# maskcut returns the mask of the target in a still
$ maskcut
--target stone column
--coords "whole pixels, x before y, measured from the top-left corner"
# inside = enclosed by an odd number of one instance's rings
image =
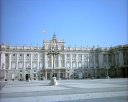
[[[45,78],[47,81],[47,70],[45,70]]]
[[[78,65],[78,54],[76,54],[76,68],[80,67]]]
[[[37,55],[37,69],[39,69],[39,52]]]
[[[103,54],[101,52],[99,55],[99,67],[102,68],[103,66]]]
[[[94,68],[96,68],[95,63],[95,53],[93,53],[93,58],[94,64]]]
[[[64,73],[64,78],[67,78],[67,74],[65,70]]]
[[[106,63],[107,68],[109,68],[109,64],[108,57],[108,53],[106,53],[107,58],[107,62]]]
[[[60,68],[58,74],[58,79],[60,79]]]
[[[70,54],[70,67],[72,70],[72,54]]]
[[[65,73],[64,78],[66,79],[67,78],[67,74],[65,69],[64,75]]]
[[[0,69],[5,69],[5,53],[3,52],[1,52],[1,56],[0,63],[1,67],[0,65]]]
[[[25,54],[23,54],[23,69],[26,69],[25,62]]]
[[[95,52],[93,55],[94,60],[93,58],[94,62],[94,77],[96,78],[97,77],[96,68],[96,64],[95,60],[96,62],[95,57]]]
[[[11,64],[11,52],[9,55],[9,68],[10,70],[12,65]]]
[[[31,55],[29,56],[31,56],[30,60],[31,62],[30,61],[31,65],[30,64],[32,70],[32,52]]]
[[[83,69],[84,67],[84,55],[82,53],[82,62],[81,63]]]
[[[18,53],[17,54],[17,62],[16,66],[17,64],[16,69],[18,69],[19,64]]]
[[[59,54],[58,59],[58,66],[60,69],[61,65],[61,59]]]
[[[45,56],[44,61],[44,67],[47,68],[48,66],[48,58],[47,54],[43,55]]]
[[[124,65],[123,56],[123,51],[120,51],[119,54],[119,66],[123,66]]]
[[[67,67],[66,64],[67,60],[66,62],[67,57],[66,54],[64,54],[65,58],[65,69]]]
[[[88,53],[88,61],[87,66],[89,70],[90,67],[90,57]]]
[[[63,54],[64,59],[63,57],[64,62],[63,63],[65,68],[65,54]]]
[[[108,73],[109,69],[109,65],[108,56],[108,52],[107,55],[107,64],[106,62],[107,66],[106,64],[107,70],[106,68],[107,72],[107,77],[110,75]]]
[[[47,64],[48,58],[47,60],[47,55],[44,51],[44,68],[47,68]]]

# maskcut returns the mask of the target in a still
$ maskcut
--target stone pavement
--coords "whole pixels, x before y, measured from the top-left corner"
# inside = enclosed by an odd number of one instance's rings
[[[0,102],[104,102],[128,102],[128,79],[124,79],[120,78],[122,79],[102,79],[84,80],[59,80],[59,85],[57,86],[51,86],[49,85],[50,81],[36,81],[26,82],[24,81],[20,82],[16,81],[12,82],[0,82]]]

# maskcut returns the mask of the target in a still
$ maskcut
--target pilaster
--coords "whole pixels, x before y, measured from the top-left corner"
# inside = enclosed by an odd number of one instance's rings
[[[11,69],[11,59],[12,55],[13,54],[9,53],[9,69]]]
[[[94,65],[94,70],[96,68],[95,59],[95,53],[93,53],[93,57]]]
[[[67,57],[66,54],[64,54],[65,58],[65,69],[67,67],[66,64],[67,60],[66,62]]]
[[[45,78],[47,81],[47,70],[45,70]]]
[[[1,56],[0,59],[1,57],[0,62],[0,66],[1,64],[0,69],[5,69],[5,53],[3,52],[1,52]]]
[[[89,70],[90,66],[90,57],[88,53],[87,55],[87,59],[88,57],[87,62],[87,67]]]
[[[58,59],[58,66],[60,69],[61,65],[61,59],[59,54]]]
[[[60,79],[60,68],[58,74],[58,79]]]
[[[78,65],[78,54],[76,54],[76,68],[80,67]]]
[[[37,55],[37,69],[39,69],[39,52]]]
[[[45,63],[44,62],[45,66],[44,64],[45,68],[45,70],[48,66],[48,57],[46,53],[45,53],[44,57],[45,55],[45,61],[44,59]]]
[[[25,64],[25,54],[23,54],[23,69],[27,69],[24,67],[26,67]]]
[[[70,54],[70,67],[72,70],[72,54]]]
[[[82,62],[81,63],[83,69],[84,67],[84,55],[82,53]]]
[[[19,63],[18,52],[16,56],[17,57],[16,60],[17,58],[16,62],[17,60],[16,65],[17,65],[16,68],[17,70],[19,65],[17,64],[19,64],[18,61]]]
[[[30,57],[31,55],[30,61],[30,65],[31,67],[30,68],[32,69],[32,52],[31,54]]]
[[[124,65],[123,56],[123,51],[120,51],[119,54],[119,65],[122,66]]]

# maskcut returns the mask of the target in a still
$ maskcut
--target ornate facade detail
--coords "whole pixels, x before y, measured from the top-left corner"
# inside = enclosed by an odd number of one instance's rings
[[[52,56],[48,56],[47,54],[51,49],[55,50],[59,50],[60,54],[59,57],[57,54],[54,59],[55,75],[59,80],[59,78],[64,79],[84,78],[84,79],[92,77],[95,78],[106,78],[107,74],[110,77],[128,77],[128,45],[120,45],[115,47],[103,48],[97,48],[93,47],[91,48],[87,47],[87,48],[83,47],[77,48],[70,47],[65,46],[65,42],[57,39],[55,34],[54,34],[51,40],[44,40],[44,43],[42,47],[22,46],[16,46],[0,45],[0,80],[13,80],[11,79],[18,80],[25,80],[29,77],[33,80],[37,80],[50,79],[52,76],[53,59]]]

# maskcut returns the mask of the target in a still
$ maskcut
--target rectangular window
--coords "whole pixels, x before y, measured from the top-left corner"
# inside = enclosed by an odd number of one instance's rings
[[[82,59],[82,54],[79,54],[78,56],[78,60],[81,61]]]
[[[34,74],[34,77],[36,77],[36,74]]]
[[[33,64],[33,68],[37,68],[37,63],[35,61]]]
[[[88,62],[86,60],[84,63],[84,68],[87,68],[88,66]]]
[[[21,61],[19,64],[19,68],[23,68],[23,63]]]
[[[5,54],[5,56],[8,56],[8,54]]]
[[[67,62],[67,67],[70,68],[70,64],[71,63]]]
[[[73,62],[72,65],[73,68],[76,68],[76,62]]]
[[[41,77],[43,77],[43,74],[41,74]]]
[[[22,74],[20,74],[20,79],[22,79]]]
[[[12,68],[15,69],[16,67],[16,63],[14,62],[12,62]]]

